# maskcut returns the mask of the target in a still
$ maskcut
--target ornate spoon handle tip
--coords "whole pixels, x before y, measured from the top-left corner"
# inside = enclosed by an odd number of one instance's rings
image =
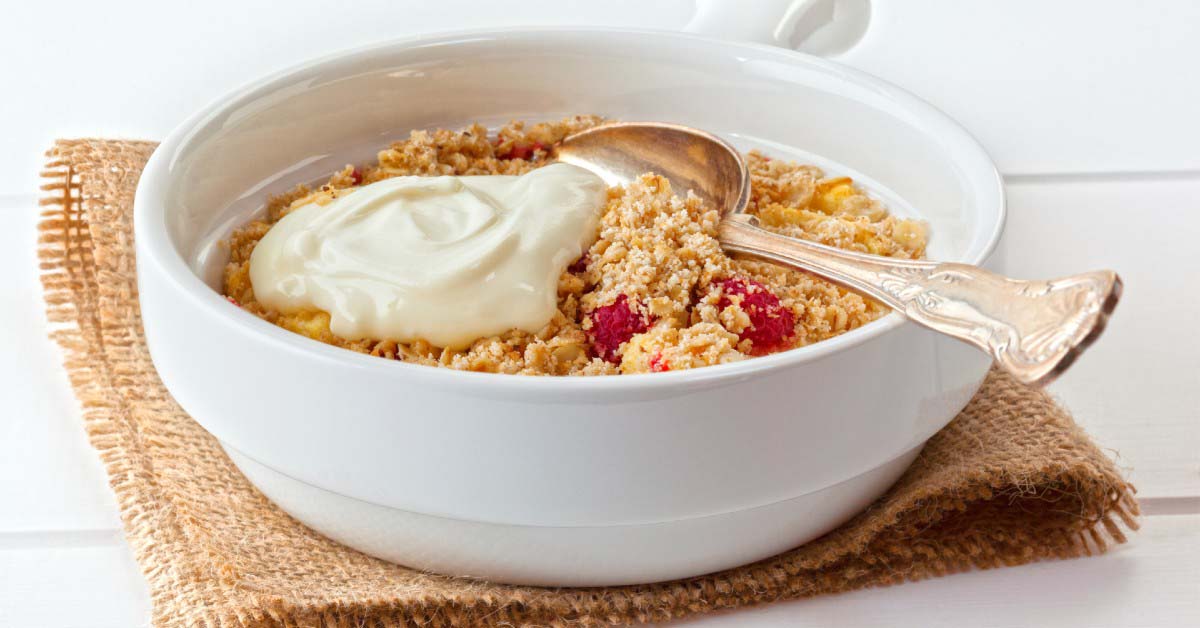
[[[1051,280],[1015,280],[966,264],[893,259],[855,253],[775,234],[758,227],[753,217],[739,214],[724,218],[718,236],[727,250],[807,270],[866,294],[905,314],[909,319],[931,329],[971,343],[990,354],[997,364],[1024,383],[1041,386],[1049,383],[1068,368],[1079,354],[1099,336],[1121,295],[1122,283],[1115,271],[1097,271]]]

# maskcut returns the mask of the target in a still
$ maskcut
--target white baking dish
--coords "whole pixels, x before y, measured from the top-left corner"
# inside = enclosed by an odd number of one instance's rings
[[[931,257],[979,264],[989,256],[1003,228],[1002,184],[989,158],[965,131],[929,105],[886,83],[826,61],[782,49],[669,33],[595,29],[484,31],[400,40],[306,63],[231,94],[181,125],[154,153],[138,187],[135,212],[140,294],[147,341],[162,379],[184,409],[220,440],[246,475],[281,507],[328,536],[371,554],[427,570],[513,582],[552,585],[596,585],[654,581],[694,575],[760,559],[817,537],[870,503],[900,475],[928,438],[955,415],[977,389],[990,363],[981,352],[891,316],[829,341],[772,356],[692,371],[597,378],[538,378],[461,372],[393,362],[331,347],[277,328],[227,303],[216,291],[224,252],[214,243],[276,193],[363,158],[411,129],[595,113],[622,119],[678,122],[714,132],[739,146],[812,161],[853,174],[900,212],[917,212],[932,223]]]

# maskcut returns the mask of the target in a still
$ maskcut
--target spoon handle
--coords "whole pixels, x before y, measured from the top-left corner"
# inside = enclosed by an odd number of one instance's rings
[[[741,213],[724,217],[718,235],[725,250],[809,271],[881,301],[921,325],[975,345],[991,355],[1000,366],[1024,383],[1044,386],[1060,374],[1100,335],[1120,296],[1122,283],[1114,271],[1097,271],[1046,281],[1015,280],[964,264],[887,258],[847,251],[773,233],[758,226],[757,219]]]

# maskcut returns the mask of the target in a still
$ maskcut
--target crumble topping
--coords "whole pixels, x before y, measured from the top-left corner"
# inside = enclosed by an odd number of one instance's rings
[[[673,190],[665,178],[648,172],[628,187],[609,189],[598,238],[587,253],[563,272],[558,283],[558,310],[547,326],[533,334],[516,330],[477,340],[466,350],[454,351],[423,342],[401,343],[385,339],[346,340],[331,333],[327,313],[315,310],[283,314],[265,307],[255,299],[249,277],[249,255],[272,224],[294,209],[312,203],[323,205],[361,185],[403,175],[519,175],[547,163],[547,148],[568,135],[603,122],[597,116],[576,116],[552,123],[510,123],[493,136],[479,124],[461,130],[416,131],[378,154],[376,164],[347,165],[316,190],[303,186],[270,200],[266,220],[254,221],[235,231],[230,240],[231,259],[225,270],[225,295],[238,306],[274,324],[325,343],[389,359],[455,369],[530,375],[592,375],[670,371],[730,362],[818,342],[868,323],[888,312],[887,307],[814,276],[768,263],[726,257],[715,237],[720,214],[689,193]],[[897,218],[844,177],[826,178],[820,169],[749,152],[745,157],[753,179],[749,210],[770,230],[842,248],[873,254],[916,259],[923,256],[928,233],[923,222]]]

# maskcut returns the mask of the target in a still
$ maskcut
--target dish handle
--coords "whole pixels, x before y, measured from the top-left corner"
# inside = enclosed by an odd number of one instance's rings
[[[858,43],[866,32],[871,12],[871,0],[696,0],[696,12],[683,31],[722,39],[778,46],[824,56],[835,56],[843,53]]]

